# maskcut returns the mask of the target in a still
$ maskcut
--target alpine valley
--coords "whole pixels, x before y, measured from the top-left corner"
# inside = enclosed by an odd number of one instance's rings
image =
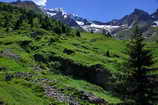
[[[120,19],[116,19],[109,22],[102,22],[95,20],[86,19],[72,13],[68,13],[61,8],[56,8],[50,9],[42,7],[31,1],[24,1],[18,0],[14,2],[0,2],[0,105],[158,105],[158,35],[158,10],[151,14],[139,9],[135,9],[131,14],[127,15]]]

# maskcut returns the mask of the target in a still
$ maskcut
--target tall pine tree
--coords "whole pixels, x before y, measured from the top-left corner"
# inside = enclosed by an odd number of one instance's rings
[[[124,85],[125,93],[125,101],[130,100],[131,103],[132,101],[132,105],[156,105],[156,100],[158,100],[156,89],[157,88],[156,81],[157,76],[149,75],[149,72],[153,69],[149,69],[154,63],[151,51],[146,48],[145,49],[144,38],[143,39],[142,34],[139,30],[137,26],[134,31],[134,35],[132,39],[129,44],[129,56],[127,66],[125,70],[127,77],[128,78],[123,78],[125,81],[123,87]],[[129,105],[129,102],[125,102],[128,103]]]
[[[21,25],[22,27],[23,20],[23,16],[20,16],[18,20],[16,22],[14,28],[14,30],[16,30],[20,29]]]
[[[3,27],[7,28],[6,29],[6,31],[9,31],[12,27],[13,25],[11,21],[12,17],[11,15],[6,15],[4,18],[4,23]]]

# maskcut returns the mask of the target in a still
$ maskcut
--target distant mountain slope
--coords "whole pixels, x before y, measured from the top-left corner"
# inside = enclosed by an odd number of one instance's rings
[[[18,6],[18,7],[27,8],[34,9],[32,10],[43,12],[50,17],[52,17],[52,18],[62,22],[65,24],[69,25],[70,27],[80,29],[88,32],[101,33],[105,34],[109,33],[112,35],[118,37],[116,38],[120,38],[120,34],[121,35],[123,39],[127,33],[131,33],[132,28],[137,25],[139,26],[144,34],[144,36],[148,36],[148,37],[152,36],[153,31],[152,31],[154,27],[158,27],[158,10],[152,14],[150,14],[144,11],[139,9],[135,9],[131,14],[127,15],[120,19],[115,19],[109,22],[101,22],[99,21],[86,19],[72,13],[69,13],[65,12],[65,10],[61,8],[56,8],[52,9],[42,8],[38,6],[34,3],[31,1],[23,1],[21,2],[14,2],[11,4]],[[151,33],[150,35],[146,35],[150,32]],[[126,36],[127,37],[131,35]]]
[[[121,19],[119,20],[115,20],[107,23],[107,24],[116,25],[125,25],[127,27],[132,27],[137,24],[148,24],[148,25],[152,24],[153,20],[153,17],[152,19],[151,15],[144,11],[139,9],[135,9],[134,12],[133,12],[130,14],[125,16]]]
[[[156,12],[155,12],[151,15],[153,19],[154,18],[156,20],[158,20],[158,10],[157,8]]]
[[[106,23],[106,24],[113,25],[120,25],[118,26],[122,25],[126,28],[118,31],[116,31],[115,36],[117,36],[117,38],[126,39],[126,38],[130,38],[130,36],[132,33],[132,28],[137,25],[138,27],[139,25],[139,27],[143,33],[145,37],[152,37],[150,36],[155,35],[155,32],[153,28],[156,27],[158,27],[158,21],[157,17],[158,15],[158,11],[154,12],[156,13],[150,14],[144,11],[139,9],[135,9],[134,12],[130,13],[132,14],[127,15],[122,18],[118,20],[114,20]],[[157,30],[156,33],[158,33]]]
[[[41,11],[41,10],[38,5],[37,5],[32,1],[17,1],[15,2],[10,3],[14,5],[15,5],[15,6],[27,9],[32,9],[37,11]]]
[[[78,25],[74,19],[73,20],[73,15],[71,14],[66,13],[62,8],[48,9],[45,8],[44,10],[49,16],[62,22],[72,27],[79,28],[80,27],[79,24]]]
[[[127,15],[120,19],[116,19],[109,22],[106,22],[94,21],[80,17],[76,15],[69,13],[65,12],[64,9],[57,8],[55,9],[45,9],[45,12],[51,17],[61,21],[66,24],[67,24],[72,27],[79,27],[86,31],[90,32],[105,33],[110,33],[115,36],[117,36],[121,31],[122,35],[124,31],[130,31],[130,29],[137,25],[141,28],[143,32],[147,31],[151,28],[153,27],[157,27],[158,25],[158,11],[150,15],[150,14],[144,11],[139,9],[135,9],[131,14]]]
[[[79,28],[81,28],[86,31],[90,32],[94,32],[103,33],[105,31],[106,33],[114,31],[116,29],[120,28],[120,26],[118,26],[106,25],[105,23],[97,21],[92,21],[78,16],[70,13],[65,12],[64,9],[58,8],[54,8],[56,9],[44,9],[45,12],[51,17],[60,21],[61,21],[66,24],[72,27]]]

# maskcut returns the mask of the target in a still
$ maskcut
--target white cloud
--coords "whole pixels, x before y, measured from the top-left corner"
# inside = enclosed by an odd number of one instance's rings
[[[45,6],[47,2],[47,0],[31,0],[34,1],[37,5],[44,6]]]

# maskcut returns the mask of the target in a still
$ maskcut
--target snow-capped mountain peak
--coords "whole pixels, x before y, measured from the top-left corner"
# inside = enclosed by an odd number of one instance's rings
[[[110,33],[119,28],[121,27],[119,26],[108,25],[102,22],[94,21],[89,20],[84,18],[79,17],[78,15],[65,12],[66,11],[62,8],[55,8],[53,9],[45,9],[46,13],[53,18],[57,19],[58,20],[63,22],[64,23],[69,25],[70,26],[80,28],[86,31],[90,32],[94,31],[92,32],[98,32],[102,33],[103,31],[110,32]]]
[[[57,14],[67,15],[65,14],[67,14],[64,10],[63,8],[56,8],[46,9],[45,7],[45,11],[46,11],[48,15],[53,16]]]
[[[92,21],[88,19],[77,16],[79,15],[69,13],[67,12],[62,8],[54,8],[52,9],[46,9],[44,10],[48,15],[49,16],[62,22],[72,27],[79,28],[80,28],[86,31],[90,32],[94,32],[103,33],[103,32],[115,34],[116,32],[132,28],[135,24],[139,24],[148,25],[153,24],[154,27],[157,27],[158,25],[158,21],[156,19],[158,18],[153,19],[153,17],[157,17],[158,11],[151,15],[144,11],[139,9],[135,9],[134,12],[128,15],[127,15],[121,19],[116,19],[106,23],[97,21]]]

